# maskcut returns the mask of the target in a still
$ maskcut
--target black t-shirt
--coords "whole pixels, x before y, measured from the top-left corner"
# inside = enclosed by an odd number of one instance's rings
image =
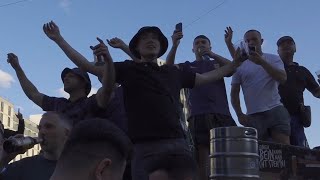
[[[293,65],[285,66],[285,68],[287,75],[287,81],[283,84],[279,85],[279,93],[281,97],[281,101],[287,109],[288,110],[290,114],[295,114],[299,113],[299,104],[304,102],[303,95],[304,90],[307,89],[312,93],[316,92],[315,91],[319,86],[315,79],[308,69],[304,67],[299,65],[298,63],[294,63]]]
[[[122,84],[124,96],[124,101],[128,119],[128,132],[133,142],[138,142],[148,141],[165,138],[180,138],[184,137],[179,119],[178,102],[181,88],[192,88],[195,83],[195,73],[180,70],[176,67],[167,65],[159,66],[155,63],[137,63],[127,60],[127,61],[115,63],[116,77],[117,83]]]
[[[45,111],[55,111],[63,114],[67,116],[75,124],[80,121],[89,118],[97,117],[100,118],[107,119],[112,122],[120,128],[125,132],[127,131],[127,119],[124,113],[123,107],[122,90],[121,88],[117,88],[113,97],[110,101],[108,105],[107,109],[100,108],[97,103],[95,94],[90,97],[85,97],[81,98],[74,102],[72,102],[65,98],[60,98],[54,97],[44,96],[42,104],[42,109]]]
[[[44,157],[40,155],[35,155],[37,156],[29,157],[25,158],[19,161],[14,162],[8,165],[4,171],[0,174],[0,179],[3,180],[49,180],[54,171],[56,164],[57,161],[53,161],[45,159]]]

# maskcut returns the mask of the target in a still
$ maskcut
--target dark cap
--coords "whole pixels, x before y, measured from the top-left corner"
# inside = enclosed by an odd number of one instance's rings
[[[88,95],[90,93],[91,89],[91,83],[88,73],[81,70],[82,69],[77,68],[69,69],[71,68],[66,68],[62,71],[61,76],[62,81],[64,81],[64,76],[65,78],[66,74],[70,73],[70,72],[77,75],[83,79],[85,80],[86,84],[86,94]]]
[[[293,42],[294,43],[295,43],[294,39],[290,36],[284,36],[280,38],[277,42],[277,46],[280,46],[282,44],[280,43],[284,43],[283,42],[288,40]]]
[[[168,41],[167,39],[158,27],[154,26],[144,26],[146,27],[142,27],[134,36],[131,40],[129,44],[129,48],[131,52],[135,57],[140,59],[141,57],[140,53],[136,50],[136,47],[138,43],[139,39],[141,35],[148,32],[152,32],[157,34],[160,42],[160,51],[158,55],[158,57],[161,57],[166,51],[168,47]]]

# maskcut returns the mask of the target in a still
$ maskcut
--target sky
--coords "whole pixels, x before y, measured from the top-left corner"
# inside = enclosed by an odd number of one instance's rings
[[[313,75],[320,69],[319,57],[320,27],[319,21],[320,17],[320,1],[316,0],[303,1],[299,0],[270,0],[266,1],[250,0],[180,0],[171,1],[165,0],[161,1],[145,0],[112,0],[108,1],[98,0],[29,0],[6,6],[6,4],[14,3],[19,0],[0,0],[0,95],[15,105],[15,112],[19,108],[25,116],[42,113],[41,109],[28,99],[23,92],[13,69],[6,61],[8,52],[13,52],[19,57],[20,63],[29,79],[33,82],[40,92],[48,95],[60,97],[67,95],[64,91],[60,76],[61,71],[66,67],[75,67],[54,42],[47,38],[42,29],[43,24],[53,20],[58,25],[63,36],[71,45],[91,61],[93,57],[92,52],[89,46],[97,44],[96,36],[103,40],[118,37],[128,43],[135,33],[143,26],[157,25],[169,39],[169,49],[171,45],[171,36],[176,23],[182,22],[184,35],[177,53],[176,62],[193,61],[195,57],[191,50],[194,37],[203,33],[211,39],[212,51],[227,58],[231,58],[224,42],[224,31],[227,26],[231,26],[234,31],[233,42],[239,42],[247,30],[256,29],[260,31],[264,39],[263,52],[277,54],[276,42],[281,36],[288,35],[294,37],[297,47],[295,59],[298,63],[308,68]],[[305,91],[304,96],[306,105],[310,105],[312,109],[312,127],[305,129],[311,147],[320,145],[319,137],[320,115],[319,99],[314,98],[309,92]],[[109,48],[114,61],[122,61],[128,58],[124,53],[117,49]],[[93,83],[92,94],[101,86],[96,77],[90,76]],[[230,93],[231,78],[225,78],[228,96]],[[234,119],[238,120],[230,104],[230,109]],[[241,99],[243,109],[246,109],[242,98]],[[167,53],[160,58],[165,59]]]

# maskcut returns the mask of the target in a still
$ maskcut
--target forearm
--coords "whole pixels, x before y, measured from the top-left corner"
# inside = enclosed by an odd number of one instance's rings
[[[232,58],[234,58],[235,53],[236,51],[234,47],[232,42],[226,42],[227,47]]]
[[[55,41],[58,46],[60,47],[70,60],[80,68],[99,77],[100,76],[102,76],[103,70],[103,68],[95,66],[92,64],[83,56],[77,51],[73,48],[61,37],[59,40]]]
[[[97,102],[98,100],[98,104],[101,108],[105,108],[107,107],[111,97],[113,91],[115,86],[115,71],[113,62],[111,56],[106,57],[104,58],[108,58],[104,66],[104,69],[102,81],[102,85],[101,89],[98,93],[97,98],[98,96]]]
[[[239,115],[243,114],[240,103],[239,92],[235,92],[231,90],[231,103],[233,107],[235,112],[236,112],[237,116],[241,116]]]
[[[317,88],[317,89],[313,94],[314,97],[319,98],[320,98],[320,87]]]
[[[19,134],[24,134],[25,125],[24,120],[25,119],[21,119],[21,121],[19,118],[19,122],[17,132]]]
[[[31,100],[36,104],[41,107],[42,103],[42,98],[38,97],[41,96],[43,96],[42,95],[34,85],[26,76],[23,70],[20,65],[19,66],[15,68],[16,74],[22,88],[27,97]]]
[[[172,46],[172,47],[168,54],[166,58],[166,64],[169,65],[174,65],[175,61],[175,58],[178,46]]]
[[[136,62],[140,62],[141,60],[135,57],[131,52],[129,48],[129,46],[126,45],[120,49],[125,52],[128,56],[132,58],[132,60]]]
[[[283,70],[278,69],[270,65],[267,61],[263,60],[261,64],[261,65],[264,69],[272,78],[281,83],[284,83],[286,81],[287,77],[286,72]]]
[[[227,64],[231,63],[231,61],[219,55],[214,53],[214,54],[213,58],[221,65],[219,66],[223,66]]]
[[[202,74],[197,74],[196,77],[196,82],[195,86],[199,86],[200,85],[205,84],[222,79],[223,77],[227,76],[235,71],[238,66],[235,62],[230,62],[232,63],[226,64],[226,65],[222,67]]]

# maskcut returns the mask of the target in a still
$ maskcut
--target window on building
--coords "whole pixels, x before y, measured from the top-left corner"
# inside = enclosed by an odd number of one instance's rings
[[[7,126],[10,127],[11,121],[10,117],[8,117]]]
[[[4,114],[0,113],[0,121],[3,122],[3,115]]]
[[[1,102],[0,105],[0,109],[2,113],[4,109],[4,102]]]
[[[11,109],[12,109],[9,105],[8,107],[8,115],[11,116]]]

